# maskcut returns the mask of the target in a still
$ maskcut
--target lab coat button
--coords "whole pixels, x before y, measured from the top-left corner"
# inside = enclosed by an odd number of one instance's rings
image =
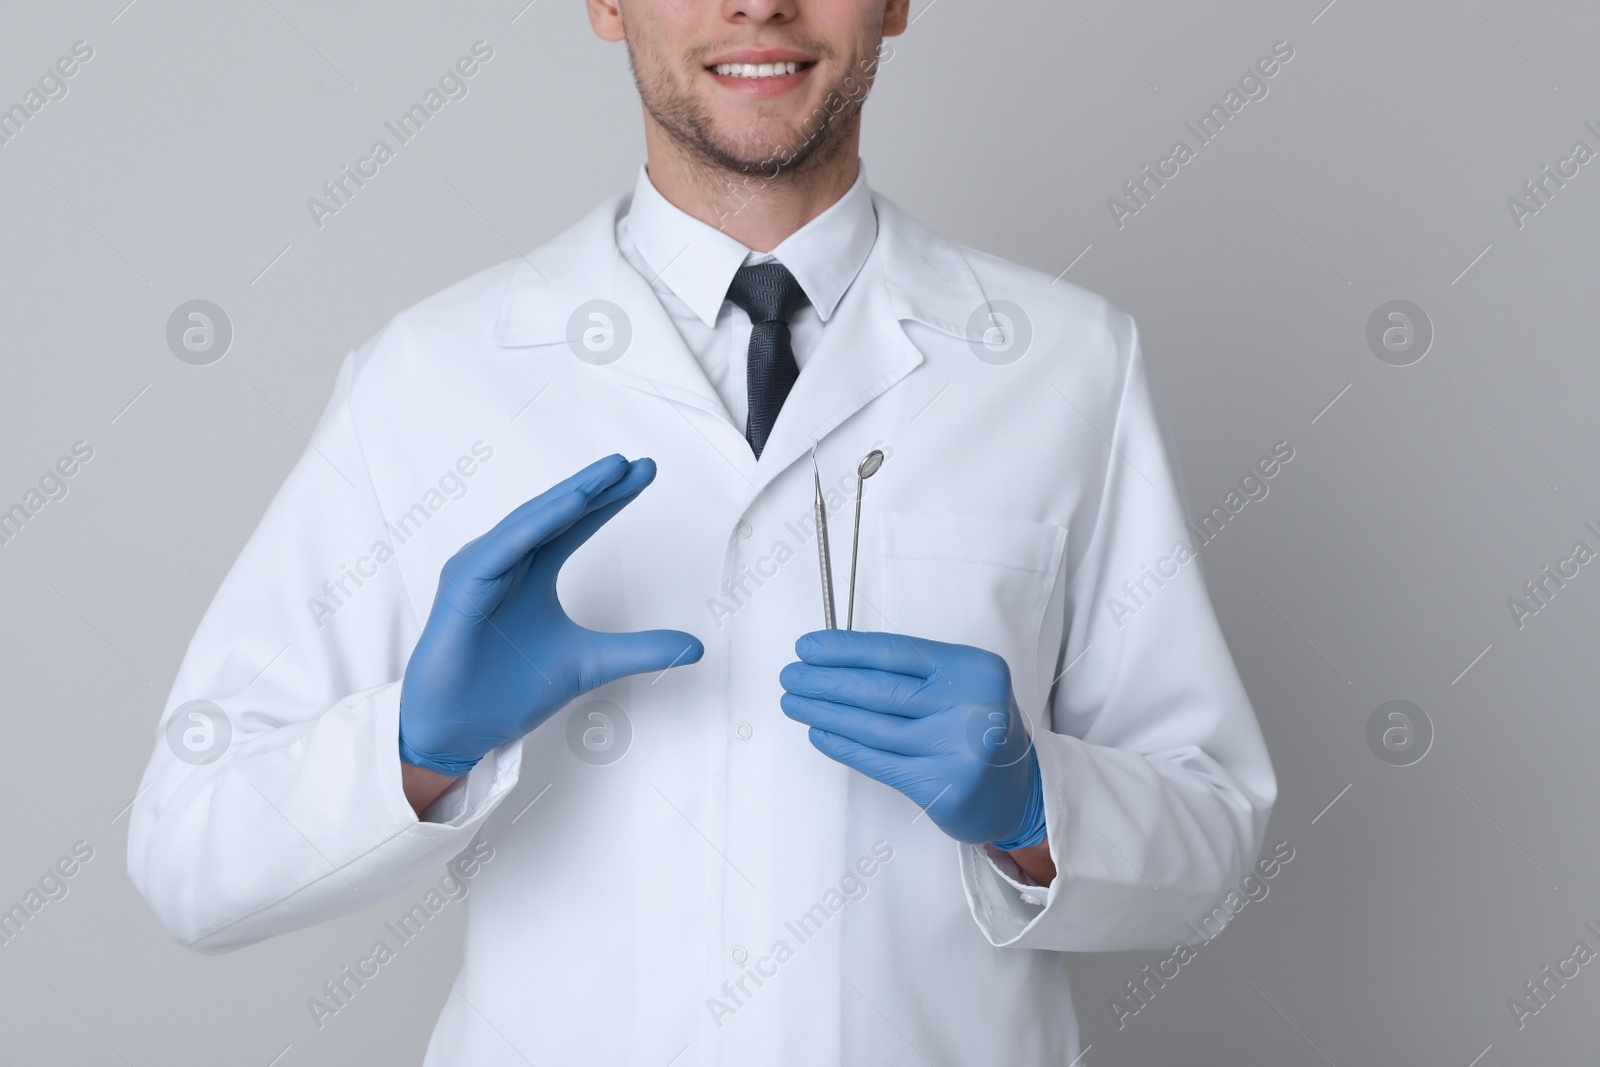
[[[735,946],[730,953],[732,960],[737,964],[741,964],[745,963],[747,956],[746,950],[739,946]]]
[[[1044,902],[1039,898],[1027,893],[1021,893],[1021,899],[1024,903],[1035,906],[1041,906]]]
[[[743,740],[749,739],[752,735],[753,731],[750,724],[741,722],[736,726],[735,731],[736,735]]]
[[[753,527],[746,521],[741,521],[737,527],[738,534],[741,538],[748,539],[753,535]]]

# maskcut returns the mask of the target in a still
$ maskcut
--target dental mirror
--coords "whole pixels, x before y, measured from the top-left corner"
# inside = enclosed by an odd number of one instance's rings
[[[861,512],[864,482],[880,470],[885,459],[884,453],[880,450],[872,450],[859,464],[857,474],[856,501],[847,610],[847,630],[853,629],[853,610],[856,582]]]

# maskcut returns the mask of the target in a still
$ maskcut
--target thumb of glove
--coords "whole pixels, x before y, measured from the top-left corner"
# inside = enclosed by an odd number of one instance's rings
[[[635,674],[664,671],[670,668],[699,662],[704,653],[703,644],[691,634],[672,630],[654,630],[628,633],[595,633],[595,648],[588,659],[587,688],[597,688],[619,678]]]

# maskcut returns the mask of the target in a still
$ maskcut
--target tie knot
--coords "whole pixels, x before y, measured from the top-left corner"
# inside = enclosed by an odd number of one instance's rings
[[[781,262],[773,261],[767,263],[748,265],[739,268],[729,288],[728,299],[748,313],[753,324],[759,325],[780,321],[786,323],[805,304],[807,299],[803,289],[789,270]]]

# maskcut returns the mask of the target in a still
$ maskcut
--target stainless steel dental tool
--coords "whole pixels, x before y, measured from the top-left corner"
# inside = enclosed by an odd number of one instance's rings
[[[857,470],[856,503],[852,542],[851,564],[847,610],[847,630],[853,630],[853,607],[855,594],[862,500],[864,482],[880,469],[885,459],[884,452],[874,449],[860,463]]]
[[[827,528],[827,511],[814,446],[812,452],[815,486],[815,500],[814,507],[817,532],[825,621],[825,628],[837,629],[833,592],[833,586]]]
[[[830,553],[827,526],[827,509],[814,447],[812,453],[814,473],[815,497],[814,505],[826,629],[837,629]],[[853,611],[859,550],[860,521],[864,482],[880,470],[885,458],[883,451],[875,450],[862,459],[857,469],[855,520],[853,528],[847,615],[847,629],[853,629]]]

